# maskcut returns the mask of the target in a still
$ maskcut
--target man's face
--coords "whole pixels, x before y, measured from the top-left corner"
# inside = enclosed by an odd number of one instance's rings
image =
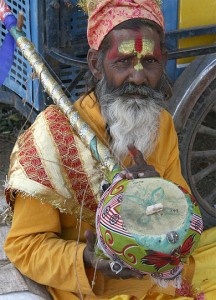
[[[160,46],[160,37],[157,31],[145,26],[137,30],[124,29],[118,30],[114,30],[110,33],[111,45],[106,54],[103,63],[103,68],[108,85],[112,88],[119,88],[125,83],[132,83],[135,85],[144,85],[158,90],[163,70],[163,58]]]
[[[161,85],[161,77],[163,73],[163,59],[160,47],[160,41],[159,34],[154,30],[148,27],[143,27],[138,30],[115,30],[110,33],[111,35],[112,46],[107,51],[103,59],[103,63],[99,66],[100,70],[97,77],[99,80],[96,86],[95,93],[100,104],[102,114],[109,127],[112,140],[111,147],[114,154],[119,160],[123,160],[127,153],[127,145],[133,143],[143,153],[146,159],[151,154],[155,147],[157,142],[161,110],[164,105],[164,96],[160,89]]]

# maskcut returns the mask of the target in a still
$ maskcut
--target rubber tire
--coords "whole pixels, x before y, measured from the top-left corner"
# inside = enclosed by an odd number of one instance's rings
[[[198,129],[201,124],[205,118],[207,114],[216,103],[216,78],[209,86],[202,95],[197,102],[192,111],[189,117],[183,130],[179,136],[179,144],[181,164],[182,168],[182,172],[184,177],[188,183],[191,189],[193,194],[197,200],[201,211],[204,222],[204,228],[206,229],[211,227],[216,226],[216,210],[208,203],[203,199],[197,190],[195,184],[192,179],[190,152],[193,146]]]

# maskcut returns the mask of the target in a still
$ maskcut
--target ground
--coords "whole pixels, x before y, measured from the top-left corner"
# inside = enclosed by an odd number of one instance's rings
[[[0,104],[0,212],[5,202],[3,197],[4,185],[8,171],[11,151],[12,151],[14,144],[18,136],[29,124],[26,124],[26,120],[13,108],[4,104]]]
[[[3,192],[3,188],[6,177],[7,171],[8,171],[10,155],[11,152],[16,138],[14,137],[16,136],[6,133],[0,133],[0,191],[1,195]]]

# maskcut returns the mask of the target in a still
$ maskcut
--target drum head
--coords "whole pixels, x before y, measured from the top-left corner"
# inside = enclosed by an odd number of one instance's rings
[[[168,254],[173,248],[173,244],[176,247],[181,245],[182,241],[181,237],[188,231],[193,212],[193,205],[189,197],[186,197],[185,193],[174,184],[166,180],[159,178],[148,178],[129,181],[126,189],[123,195],[120,212],[122,220],[126,229],[135,239],[139,244],[156,251],[161,251]],[[150,214],[151,215],[146,214],[148,208],[154,208],[158,204],[162,204],[158,207],[163,207],[160,211]]]

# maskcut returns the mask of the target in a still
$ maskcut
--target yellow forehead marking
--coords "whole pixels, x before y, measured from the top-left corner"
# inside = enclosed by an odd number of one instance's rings
[[[140,59],[146,55],[150,54],[151,56],[154,52],[154,43],[152,40],[144,39],[140,40],[138,38],[135,42],[135,40],[123,41],[118,48],[119,53],[124,54],[132,54],[138,57],[138,63],[133,67],[138,71],[143,69],[142,63],[141,65]]]

